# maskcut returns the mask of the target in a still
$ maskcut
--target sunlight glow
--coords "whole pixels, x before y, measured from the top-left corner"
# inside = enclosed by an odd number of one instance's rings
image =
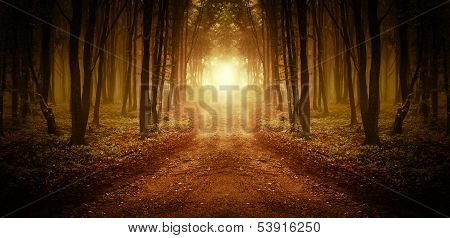
[[[237,70],[235,66],[230,63],[226,62],[223,62],[218,65],[216,72],[216,80],[218,80],[218,85],[231,85],[235,83],[235,75]]]

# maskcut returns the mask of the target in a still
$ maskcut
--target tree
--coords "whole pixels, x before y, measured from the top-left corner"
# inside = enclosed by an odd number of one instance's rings
[[[326,92],[326,86],[324,78],[324,49],[322,36],[323,34],[323,11],[322,7],[323,5],[322,1],[317,1],[313,10],[313,16],[312,16],[314,28],[315,36],[317,47],[317,58],[318,62],[316,66],[314,66],[318,68],[319,90],[319,96],[322,100],[323,104],[324,114],[327,115],[328,113],[328,102]]]
[[[381,54],[380,24],[380,21],[378,17],[378,0],[369,0],[368,7],[369,31],[371,39],[371,61],[370,72],[369,95],[369,102],[367,116],[367,126],[366,143],[371,145],[375,145],[381,143],[378,134],[378,120],[380,108],[379,89],[380,76]]]
[[[127,19],[129,23],[127,33],[126,59],[126,68],[125,85],[123,89],[122,106],[122,115],[126,115],[126,108],[128,99],[132,100],[131,99],[131,78],[134,77],[133,72],[133,49],[134,49],[133,45],[135,34],[136,29],[137,13],[137,9],[136,4],[133,4],[133,1],[130,1]]]
[[[148,101],[149,97],[149,74],[150,70],[149,66],[150,62],[150,37],[152,25],[153,0],[144,0],[143,3],[143,54],[141,76],[140,99],[139,116],[140,134],[147,134],[147,108],[149,105]]]
[[[82,1],[72,0],[72,18],[70,22],[70,34],[71,36],[69,42],[69,53],[71,89],[71,95],[70,106],[71,110],[72,122],[71,136],[70,143],[76,145],[85,144],[84,136],[84,132],[82,130],[82,120],[81,93],[81,77],[79,61],[79,38],[81,34],[82,12]]]
[[[361,117],[365,134],[365,144],[375,145],[379,143],[378,130],[379,97],[379,91],[380,47],[379,31],[378,8],[378,1],[374,0],[370,0],[367,10],[369,21],[369,30],[371,38],[371,45],[372,58],[371,62],[369,96],[367,92],[366,74],[367,70],[367,63],[366,40],[365,36],[362,16],[363,10],[361,3],[357,0],[353,0],[353,7],[356,37],[357,41],[358,57],[358,66],[359,96],[359,100],[361,112]]]
[[[296,46],[294,40],[294,36],[295,36],[293,27],[290,15],[290,11],[286,13],[286,31],[287,29],[286,36],[287,46],[289,66],[289,74],[291,89],[292,97],[293,111],[292,115],[293,115],[292,121],[294,122],[294,127],[301,120],[300,116],[299,93],[298,83],[297,56]],[[292,8],[292,4],[291,0],[286,0],[286,11]]]
[[[167,11],[167,1],[162,1],[159,5],[159,14],[156,32],[156,37],[153,55],[152,78],[152,83],[150,104],[150,114],[151,118],[152,126],[156,127],[158,123],[159,118],[159,114],[157,110],[158,102],[159,96],[158,98],[158,93],[161,80],[160,78],[162,59],[163,56],[162,51],[164,45],[163,42],[164,38],[163,37],[166,29],[164,29]]]
[[[299,103],[300,107],[301,123],[303,132],[305,136],[310,136],[310,109],[309,86],[309,77],[307,57],[307,0],[297,0],[298,24],[299,28],[300,42],[300,53],[301,87],[301,94]]]
[[[350,26],[347,11],[349,5],[347,1],[343,1],[339,6],[341,21],[341,27],[338,21],[333,15],[325,2],[324,7],[328,13],[344,42],[345,47],[344,56],[344,76],[344,80],[347,84],[347,90],[349,99],[350,109],[350,125],[356,125],[357,123],[356,110],[354,92],[352,71],[352,59],[354,62],[354,57],[352,51],[353,46],[351,42],[351,39],[349,31]]]
[[[1,59],[0,70],[0,136],[4,136],[4,124],[3,120],[4,116],[3,114],[4,106],[4,94],[6,82],[6,76],[7,62],[6,53],[7,55],[6,48],[6,38],[0,42],[2,44],[1,47],[0,55]]]
[[[124,1],[122,6],[119,5],[115,8],[111,9],[111,2],[105,1],[101,10],[101,17],[102,21],[100,21],[101,30],[98,42],[95,48],[93,50],[97,53],[92,53],[93,55],[96,54],[92,63],[91,63],[93,67],[98,59],[97,80],[96,96],[95,99],[93,121],[94,125],[99,125],[100,109],[100,101],[102,97],[105,98],[107,97],[105,90],[106,90],[105,83],[107,83],[107,75],[110,75],[110,71],[107,71],[107,60],[111,58],[116,58],[117,56],[109,51],[106,50],[106,46],[108,42],[109,36],[114,34],[113,30],[119,18],[127,5],[128,1]],[[113,11],[117,11],[116,15],[111,18]],[[109,80],[111,84],[111,81],[115,84],[114,80]],[[105,103],[108,100],[104,100]]]
[[[103,44],[100,49],[98,53],[98,59],[97,80],[96,95],[95,99],[94,110],[93,121],[94,125],[99,125],[100,102],[102,95],[102,90],[104,87],[105,78],[106,74],[105,70],[105,46],[107,38],[110,14],[110,4],[106,2],[102,11],[103,17],[103,21],[101,33],[101,41]]]
[[[41,54],[40,59],[41,64],[40,68],[42,72],[42,86],[41,91],[39,97],[41,110],[47,122],[48,133],[52,134],[57,132],[55,117],[52,109],[48,105],[49,92],[50,88],[51,70],[50,66],[53,61],[51,55],[51,50],[50,50],[52,43],[51,36],[52,32],[50,24],[42,24]],[[52,22],[52,9],[54,6],[54,0],[44,0],[40,2],[42,3],[41,8],[42,19],[47,22]],[[36,85],[38,89],[40,85]]]

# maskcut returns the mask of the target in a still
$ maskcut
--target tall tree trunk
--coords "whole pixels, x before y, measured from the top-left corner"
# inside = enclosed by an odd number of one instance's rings
[[[20,64],[19,41],[20,39],[19,34],[16,29],[14,30],[15,36],[15,40],[13,44],[13,51],[14,51],[12,67],[12,74],[11,78],[12,82],[11,95],[11,112],[13,123],[16,124],[18,123],[18,105],[19,101],[18,94],[18,88],[20,76],[19,77],[20,72],[19,68]]]
[[[380,76],[381,50],[381,40],[379,36],[380,32],[380,22],[378,18],[378,0],[369,0],[368,8],[369,30],[370,35],[371,39],[371,60],[370,73],[369,94],[368,117],[368,133],[366,136],[366,144],[375,145],[380,143],[378,132],[378,120],[380,108],[380,92],[379,88]]]
[[[132,78],[133,82],[132,93],[132,102],[131,111],[135,111],[137,108],[137,75],[136,77],[137,69],[137,40],[136,42],[137,36],[137,25],[136,23],[135,27],[133,39],[133,64]],[[136,12],[136,18],[137,16],[137,9]]]
[[[297,0],[298,20],[300,40],[300,58],[301,80],[301,85],[300,108],[302,129],[305,136],[310,136],[310,109],[309,86],[309,76],[307,58],[307,0]]]
[[[25,54],[22,54],[21,58],[20,71],[20,81],[19,85],[20,99],[20,108],[21,120],[22,122],[26,122],[28,116],[31,111],[30,107],[29,86],[30,73],[27,69],[27,65],[26,64],[27,62]],[[26,43],[26,47],[31,47],[31,42],[33,42],[32,35],[30,32],[30,38],[28,42]]]
[[[1,50],[2,55],[1,64],[0,83],[0,136],[4,136],[4,121],[3,123],[4,117],[4,92],[6,80],[7,59],[6,56],[7,52],[6,51],[6,45],[7,43],[6,38],[6,36],[2,46],[2,52]]]
[[[403,103],[405,102],[409,94],[408,89],[409,65],[409,52],[408,29],[408,24],[399,24],[406,21],[409,17],[408,10],[409,4],[409,0],[401,0],[397,1],[397,8],[399,12],[397,22],[399,25],[398,33],[399,37],[399,73],[400,89]]]
[[[130,25],[128,29],[128,34],[126,35],[127,45],[125,50],[127,55],[126,58],[127,65],[126,66],[126,71],[124,87],[123,95],[122,100],[122,109],[121,111],[122,115],[126,115],[127,100],[130,99],[131,89],[131,80],[133,69],[131,68],[135,67],[132,65],[133,49],[134,34],[136,17],[137,12],[133,11],[134,7],[133,2],[129,2],[129,9],[128,11],[129,13],[127,17]]]
[[[356,108],[355,103],[354,92],[352,74],[352,73],[351,53],[347,51],[346,51],[345,56],[345,70],[346,76],[345,74],[347,84],[350,107],[351,115],[350,125],[356,125],[357,123]]]
[[[47,24],[42,24],[41,54],[40,60],[41,64],[40,68],[42,72],[42,88],[40,89],[42,97],[40,103],[41,110],[47,122],[48,133],[52,134],[56,132],[56,123],[53,111],[48,105],[49,92],[50,88],[51,72],[51,68],[50,68],[52,60],[51,53],[51,47],[52,43],[51,38],[51,27]],[[42,18],[47,22],[52,22],[51,10],[53,6],[53,0],[46,0],[42,2]]]
[[[424,35],[418,39],[419,43],[416,48],[417,54],[417,59],[415,72],[407,92],[408,96],[407,97],[402,104],[397,110],[394,123],[393,133],[398,134],[402,133],[403,129],[403,123],[410,109],[411,101],[413,98],[413,92],[415,83],[419,76],[419,72],[422,66],[422,60],[424,53]],[[422,27],[419,27],[417,38],[421,35]],[[396,69],[397,67],[400,64],[396,64]],[[395,87],[399,88],[400,84]],[[400,79],[399,74],[395,74],[399,77]],[[397,71],[400,72],[400,70]]]
[[[287,40],[288,55],[289,65],[290,81],[292,97],[293,111],[293,116],[294,128],[295,130],[300,119],[299,98],[298,78],[297,59],[296,47],[294,39],[295,35],[291,17],[286,17]],[[291,0],[287,0],[287,9],[292,9],[292,4]]]
[[[433,36],[432,45],[432,51],[433,57],[431,57],[431,75],[430,73],[431,79],[431,98],[432,114],[431,121],[433,124],[437,124],[438,116],[438,96],[439,92],[438,87],[438,65],[439,51],[437,41],[437,34],[435,25],[433,23],[432,32],[432,38]]]
[[[346,49],[344,54],[345,62],[345,67],[344,71],[345,73],[345,77],[344,81],[347,85],[344,95],[344,99],[348,93],[350,108],[351,115],[350,116],[350,125],[352,126],[357,124],[357,120],[354,90],[353,82],[352,61],[352,54],[351,50],[352,50],[350,34],[350,28],[349,21],[347,17],[347,10],[348,4],[340,4],[340,13],[342,21],[342,35],[343,39]]]
[[[267,16],[267,20],[269,27],[270,52],[271,54],[271,84],[270,88],[275,90],[277,94],[277,109],[282,111],[282,106],[283,100],[280,87],[279,72],[279,65],[278,42],[278,14],[277,16],[278,1],[270,0],[265,4]]]
[[[355,30],[358,55],[358,65],[359,97],[359,101],[361,114],[361,118],[366,138],[367,138],[369,134],[368,115],[368,99],[367,90],[366,75],[367,69],[366,67],[367,61],[366,42],[362,18],[362,11],[361,2],[358,0],[353,0],[353,6]]]
[[[287,53],[287,44],[290,44],[287,39],[288,31],[290,31],[289,27],[289,23],[288,23],[292,17],[291,14],[290,9],[288,9],[288,5],[291,5],[287,2],[291,0],[283,0],[282,3],[282,37],[283,41],[282,46],[282,50],[284,69],[284,73],[287,95],[288,111],[289,121],[291,124],[294,123],[292,107],[292,98],[291,87],[289,77],[290,79],[290,74],[288,58]]]
[[[262,24],[263,34],[263,43],[264,55],[263,66],[264,70],[263,75],[264,101],[266,102],[266,105],[269,105],[270,99],[270,91],[269,87],[270,75],[270,67],[272,65],[268,62],[271,62],[270,55],[268,39],[269,33],[267,19],[265,11],[264,12],[262,18],[263,26]]]
[[[444,77],[445,81],[446,97],[447,115],[446,113],[447,119],[446,117],[447,121],[446,135],[448,136],[450,133],[450,101],[449,82],[449,78],[450,74],[449,67],[450,69],[449,62],[450,62],[448,58],[448,40],[447,42],[445,37],[443,40],[443,50],[444,58],[443,56],[444,64]]]
[[[144,0],[143,19],[143,53],[142,66],[141,77],[140,100],[139,117],[140,133],[143,134],[147,133],[147,120],[150,118],[147,118],[147,105],[149,94],[149,76],[150,68],[149,70],[150,58],[150,40],[152,21],[153,0]]]
[[[160,120],[162,111],[163,103],[164,97],[163,99],[164,90],[164,86],[166,78],[166,67],[168,55],[168,51],[167,46],[168,48],[169,34],[170,27],[169,20],[169,9],[167,5],[165,24],[164,31],[164,43],[163,47],[164,49],[163,54],[163,58],[162,71],[161,80],[159,88],[158,107],[158,120]],[[172,33],[172,38],[173,36],[173,31]],[[168,4],[170,3],[165,3]]]
[[[105,50],[106,42],[107,38],[110,15],[110,4],[105,4],[104,9],[102,9],[103,13],[103,22],[101,32],[100,40],[102,45],[100,47],[98,54],[97,83],[95,99],[94,105],[93,122],[94,125],[99,126],[100,109],[101,99],[106,97],[105,93],[106,69],[106,63]]]
[[[430,88],[430,69],[432,66],[430,62],[432,57],[431,50],[431,45],[432,39],[430,30],[425,26],[429,24],[422,23],[424,24],[422,31],[423,49],[423,63],[420,72],[420,79],[421,83],[420,85],[421,89],[420,102],[420,110],[423,117],[424,123],[428,123],[429,111]]]
[[[104,87],[103,84],[105,80],[105,55],[104,50],[100,50],[99,53],[99,59],[97,73],[97,81],[96,94],[94,106],[93,123],[94,125],[99,126],[100,102],[102,96],[102,92]],[[105,96],[104,94],[103,97]]]
[[[71,99],[70,104],[72,120],[71,139],[70,143],[76,145],[85,144],[84,135],[81,129],[82,127],[82,118],[81,95],[81,77],[79,61],[79,38],[81,33],[82,7],[82,1],[72,0],[72,19],[70,23],[70,32],[71,36],[69,42],[69,57],[70,65],[71,87]]]
[[[178,87],[176,82],[179,82],[180,68],[180,43],[182,40],[182,24],[181,19],[183,15],[183,9],[174,3],[173,9],[174,15],[172,23],[172,36],[171,65],[171,71],[169,91],[167,97],[167,104],[166,109],[168,113],[176,102],[175,95]]]
[[[108,83],[107,86],[107,95],[105,95],[107,102],[113,104],[115,100],[114,101],[115,97],[116,79],[117,68],[116,61],[116,57],[117,56],[108,54],[107,56],[108,60],[107,69],[107,75],[106,79]],[[115,50],[117,46],[117,38],[115,30],[113,30],[110,37],[109,46],[110,47],[109,51],[115,51]]]
[[[81,127],[83,139],[85,134],[88,122],[89,115],[91,103],[92,91],[92,72],[94,67],[93,64],[93,47],[91,42],[95,41],[94,40],[94,35],[95,25],[97,14],[98,0],[89,0],[89,6],[88,23],[84,38],[83,57],[83,68],[84,70],[82,100],[82,122]]]
[[[323,103],[323,108],[324,110],[323,112],[326,116],[328,113],[328,105],[326,91],[326,87],[324,77],[325,77],[324,72],[324,56],[323,58],[324,51],[322,35],[323,35],[322,31],[323,25],[323,10],[321,6],[322,3],[319,1],[314,10],[313,22],[316,30],[315,29],[317,44],[317,54],[318,62],[317,66],[318,68],[319,90],[319,96]]]
[[[335,55],[338,55],[337,56],[334,61],[334,87],[335,91],[336,103],[339,104],[343,102],[342,95],[342,69],[344,68],[343,64],[342,55],[341,57],[342,45],[341,40],[339,40],[339,37],[335,37]],[[338,33],[336,29],[336,34],[340,34]]]
[[[158,92],[160,80],[160,75],[162,58],[162,54],[164,30],[164,25],[167,3],[164,1],[159,4],[159,14],[156,32],[155,36],[158,37],[155,41],[153,56],[152,78],[151,99],[151,105],[150,112],[153,126],[156,127],[159,121],[157,109],[158,103]]]
[[[313,45],[313,58],[312,56],[313,62],[313,110],[319,111],[320,113],[321,109],[320,110],[319,105],[318,100],[320,96],[319,96],[318,77],[317,67],[318,63],[317,43],[316,36],[316,28],[313,24],[313,34],[314,38]],[[313,14],[315,14],[314,12],[313,10]]]
[[[46,103],[48,101],[50,82],[51,73],[50,72],[50,58],[51,36],[51,27],[47,24],[42,24],[42,29],[41,52],[41,56],[40,60],[41,64],[40,66],[42,78],[42,86],[41,93]],[[47,22],[51,22],[50,14],[49,9],[50,8],[49,4],[49,0],[43,0],[42,3],[42,19]]]

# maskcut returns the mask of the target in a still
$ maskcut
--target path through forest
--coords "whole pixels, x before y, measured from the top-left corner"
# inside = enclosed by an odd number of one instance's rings
[[[318,177],[310,175],[303,171],[292,171],[286,162],[291,158],[284,158],[260,146],[254,136],[239,129],[239,123],[234,123],[233,132],[226,130],[225,107],[219,110],[218,130],[211,133],[199,133],[191,144],[179,149],[169,156],[165,157],[159,171],[139,174],[129,177],[126,182],[117,183],[104,191],[92,202],[82,205],[80,216],[109,217],[344,217],[365,216],[367,205],[356,201],[344,191],[326,183]],[[233,114],[234,122],[239,122],[239,111],[235,110]]]

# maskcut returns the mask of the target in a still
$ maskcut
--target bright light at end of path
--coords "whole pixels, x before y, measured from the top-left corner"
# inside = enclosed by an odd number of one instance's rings
[[[235,66],[230,63],[226,62],[221,62],[223,63],[218,64],[216,75],[217,84],[220,85],[231,85],[235,83],[235,73],[237,70]]]

